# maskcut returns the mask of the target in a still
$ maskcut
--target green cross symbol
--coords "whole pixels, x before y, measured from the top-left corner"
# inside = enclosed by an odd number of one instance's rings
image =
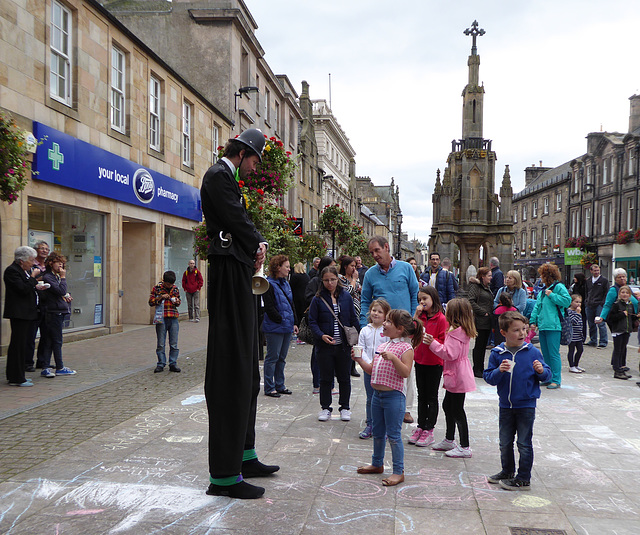
[[[64,163],[64,155],[58,150],[60,149],[59,144],[54,142],[52,145],[53,148],[48,150],[48,159],[52,161],[52,166],[55,171],[60,170],[60,164]]]

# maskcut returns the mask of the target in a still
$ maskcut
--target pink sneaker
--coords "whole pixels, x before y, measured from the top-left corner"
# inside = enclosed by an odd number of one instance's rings
[[[417,427],[416,428],[408,440],[409,445],[410,444],[416,444],[419,439],[424,431],[421,428]]]
[[[435,441],[434,437],[433,436],[433,430],[424,430],[419,438],[416,443],[416,446],[421,447],[425,447],[430,445],[434,443]]]

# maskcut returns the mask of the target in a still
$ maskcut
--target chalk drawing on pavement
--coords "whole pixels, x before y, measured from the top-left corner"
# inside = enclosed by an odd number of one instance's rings
[[[392,509],[381,509],[363,510],[356,513],[349,513],[345,515],[341,515],[334,517],[329,517],[323,508],[316,513],[321,522],[331,525],[341,525],[356,521],[369,517],[386,517],[394,520],[399,532],[405,533],[414,531],[415,527],[412,518],[406,513]]]

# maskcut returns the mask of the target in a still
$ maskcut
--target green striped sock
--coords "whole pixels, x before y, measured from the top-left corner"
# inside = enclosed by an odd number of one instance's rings
[[[243,462],[244,462],[259,458],[258,457],[254,448],[249,450],[244,450],[243,455]]]
[[[222,486],[230,486],[243,481],[242,475],[238,475],[236,476],[231,476],[223,478],[214,478],[210,476],[210,482],[215,485]]]

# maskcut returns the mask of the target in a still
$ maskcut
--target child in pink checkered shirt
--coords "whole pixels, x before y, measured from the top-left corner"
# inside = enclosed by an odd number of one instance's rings
[[[404,481],[404,451],[401,431],[406,407],[406,378],[410,375],[413,362],[414,348],[422,341],[423,333],[422,322],[411,317],[407,311],[395,309],[389,312],[383,324],[383,335],[388,337],[390,341],[379,345],[372,363],[368,363],[361,357],[353,357],[360,365],[365,372],[371,374],[371,385],[374,390],[371,406],[373,441],[372,465],[358,467],[359,474],[380,474],[384,472],[385,437],[389,439],[392,455],[393,474],[381,481],[384,486],[394,486]]]

